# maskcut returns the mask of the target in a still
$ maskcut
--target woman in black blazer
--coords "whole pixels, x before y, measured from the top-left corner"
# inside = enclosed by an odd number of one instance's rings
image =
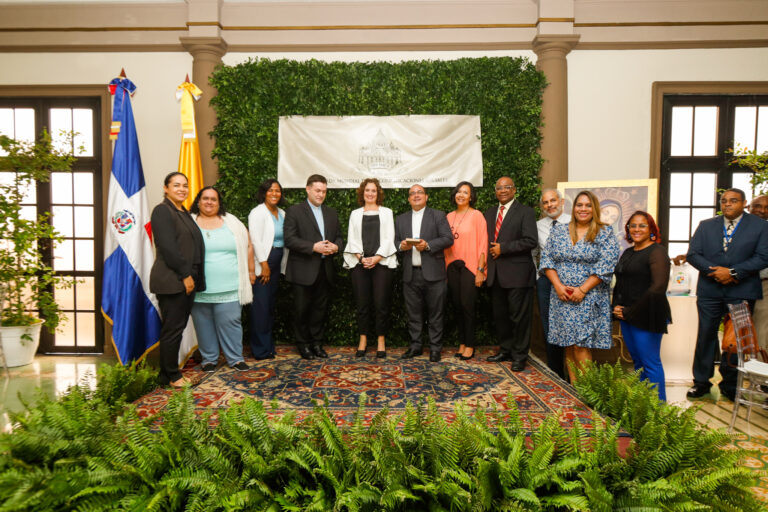
[[[156,258],[150,273],[150,291],[156,294],[162,319],[162,326],[158,342],[160,347],[160,370],[159,379],[161,384],[179,388],[190,382],[182,375],[178,367],[178,355],[183,332],[188,322],[195,292],[205,290],[205,282],[203,269],[204,253],[204,245],[201,232],[183,204],[189,193],[187,178],[180,172],[172,172],[165,177],[164,184],[165,200],[155,207],[151,216],[151,222],[154,244],[156,248]]]

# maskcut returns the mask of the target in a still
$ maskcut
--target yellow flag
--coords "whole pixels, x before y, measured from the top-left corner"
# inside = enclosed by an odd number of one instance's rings
[[[197,194],[203,187],[202,169],[194,113],[194,101],[200,98],[202,91],[194,84],[190,82],[185,82],[177,87],[176,96],[181,103],[181,116],[182,136],[179,160],[178,171],[187,177],[189,185],[189,196],[183,205],[189,210]]]

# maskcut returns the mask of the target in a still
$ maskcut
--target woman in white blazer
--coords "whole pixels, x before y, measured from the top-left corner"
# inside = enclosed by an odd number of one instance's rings
[[[257,200],[260,204],[251,211],[248,217],[249,232],[254,251],[256,280],[253,286],[253,299],[250,310],[250,319],[249,340],[254,358],[258,360],[275,358],[275,345],[272,332],[274,321],[275,305],[280,273],[284,273],[289,249],[284,247],[283,228],[285,213],[279,206],[284,204],[282,187],[276,179],[267,179],[261,184],[257,193]]]
[[[349,221],[347,245],[344,251],[344,267],[350,270],[354,298],[356,303],[358,330],[360,337],[356,357],[364,357],[370,337],[377,337],[377,359],[386,357],[385,339],[389,326],[390,309],[393,286],[394,272],[397,265],[396,248],[394,244],[395,232],[393,214],[391,209],[381,206],[384,195],[383,190],[378,180],[374,178],[366,178],[357,189],[357,200],[360,207],[351,213]]]

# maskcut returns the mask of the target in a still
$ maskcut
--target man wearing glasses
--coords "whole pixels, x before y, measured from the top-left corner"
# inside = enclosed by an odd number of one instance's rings
[[[698,398],[710,392],[716,354],[721,352],[716,333],[729,305],[746,300],[752,310],[756,300],[762,298],[762,289],[758,271],[768,266],[768,224],[759,217],[744,212],[747,203],[744,191],[733,188],[723,192],[720,201],[722,215],[701,222],[690,241],[687,261],[699,271],[697,290],[698,330],[693,366],[693,376],[694,384],[687,393],[687,398]],[[734,400],[737,372],[733,361],[729,362],[724,351],[721,355],[720,372],[723,378],[719,385],[721,394],[730,400]]]
[[[484,212],[488,230],[489,254],[486,283],[491,289],[494,321],[500,348],[498,353],[486,359],[492,362],[511,361],[511,370],[524,371],[530,345],[530,334],[536,271],[531,252],[538,245],[538,238],[535,213],[533,209],[514,200],[516,189],[511,177],[502,177],[496,182],[495,191],[499,203]]]
[[[447,274],[443,249],[453,245],[454,239],[444,212],[426,207],[428,196],[421,185],[416,184],[409,189],[409,200],[412,210],[398,216],[395,221],[395,243],[403,257],[403,293],[408,319],[408,329],[411,340],[410,347],[403,355],[402,359],[409,359],[422,354],[422,333],[424,321],[423,312],[426,307],[430,344],[430,362],[439,362],[441,358],[444,304],[447,292]]]

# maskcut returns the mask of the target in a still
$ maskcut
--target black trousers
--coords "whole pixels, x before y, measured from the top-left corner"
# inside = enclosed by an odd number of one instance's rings
[[[459,343],[471,347],[475,347],[476,304],[478,289],[475,285],[475,276],[466,266],[463,261],[458,260],[451,263],[447,269],[447,281],[449,294],[455,313]]]
[[[720,323],[727,312],[727,305],[739,303],[744,299],[713,298],[697,296],[698,322],[698,332],[692,371],[694,383],[702,386],[711,387],[710,379],[714,376],[714,366],[716,357],[720,354],[720,372],[723,380],[719,383],[719,389],[727,395],[734,396],[736,388],[738,372],[736,368],[738,364],[738,357],[733,353],[729,362],[726,352],[722,352],[717,334]],[[747,300],[751,313],[754,309],[755,300]]]
[[[184,293],[172,294],[157,294],[162,322],[159,338],[160,362],[159,380],[161,384],[166,385],[183,377],[179,369],[178,356],[183,332],[187,325],[194,300],[195,292],[188,295]]]
[[[323,344],[326,319],[328,311],[330,291],[330,284],[326,277],[322,266],[315,281],[312,285],[307,286],[294,283],[292,285],[296,310],[296,316],[293,321],[294,333],[297,346],[318,345]]]
[[[352,270],[350,274],[353,293],[356,306],[356,312],[359,335],[364,335],[369,339],[373,337],[386,336],[389,330],[391,301],[393,289],[394,270],[382,265],[377,265],[371,269],[364,268],[361,264],[357,264]]]
[[[403,292],[408,320],[408,329],[411,340],[410,348],[417,350],[422,350],[422,332],[424,320],[424,310],[426,309],[431,351],[440,351],[442,347],[444,303],[447,292],[447,286],[445,280],[433,281],[426,281],[423,277],[421,268],[413,268],[411,281],[403,283]]]
[[[530,345],[531,320],[532,316],[534,287],[522,288],[502,288],[496,279],[491,289],[495,325],[501,351],[511,356],[514,361],[522,362],[526,361]]]

